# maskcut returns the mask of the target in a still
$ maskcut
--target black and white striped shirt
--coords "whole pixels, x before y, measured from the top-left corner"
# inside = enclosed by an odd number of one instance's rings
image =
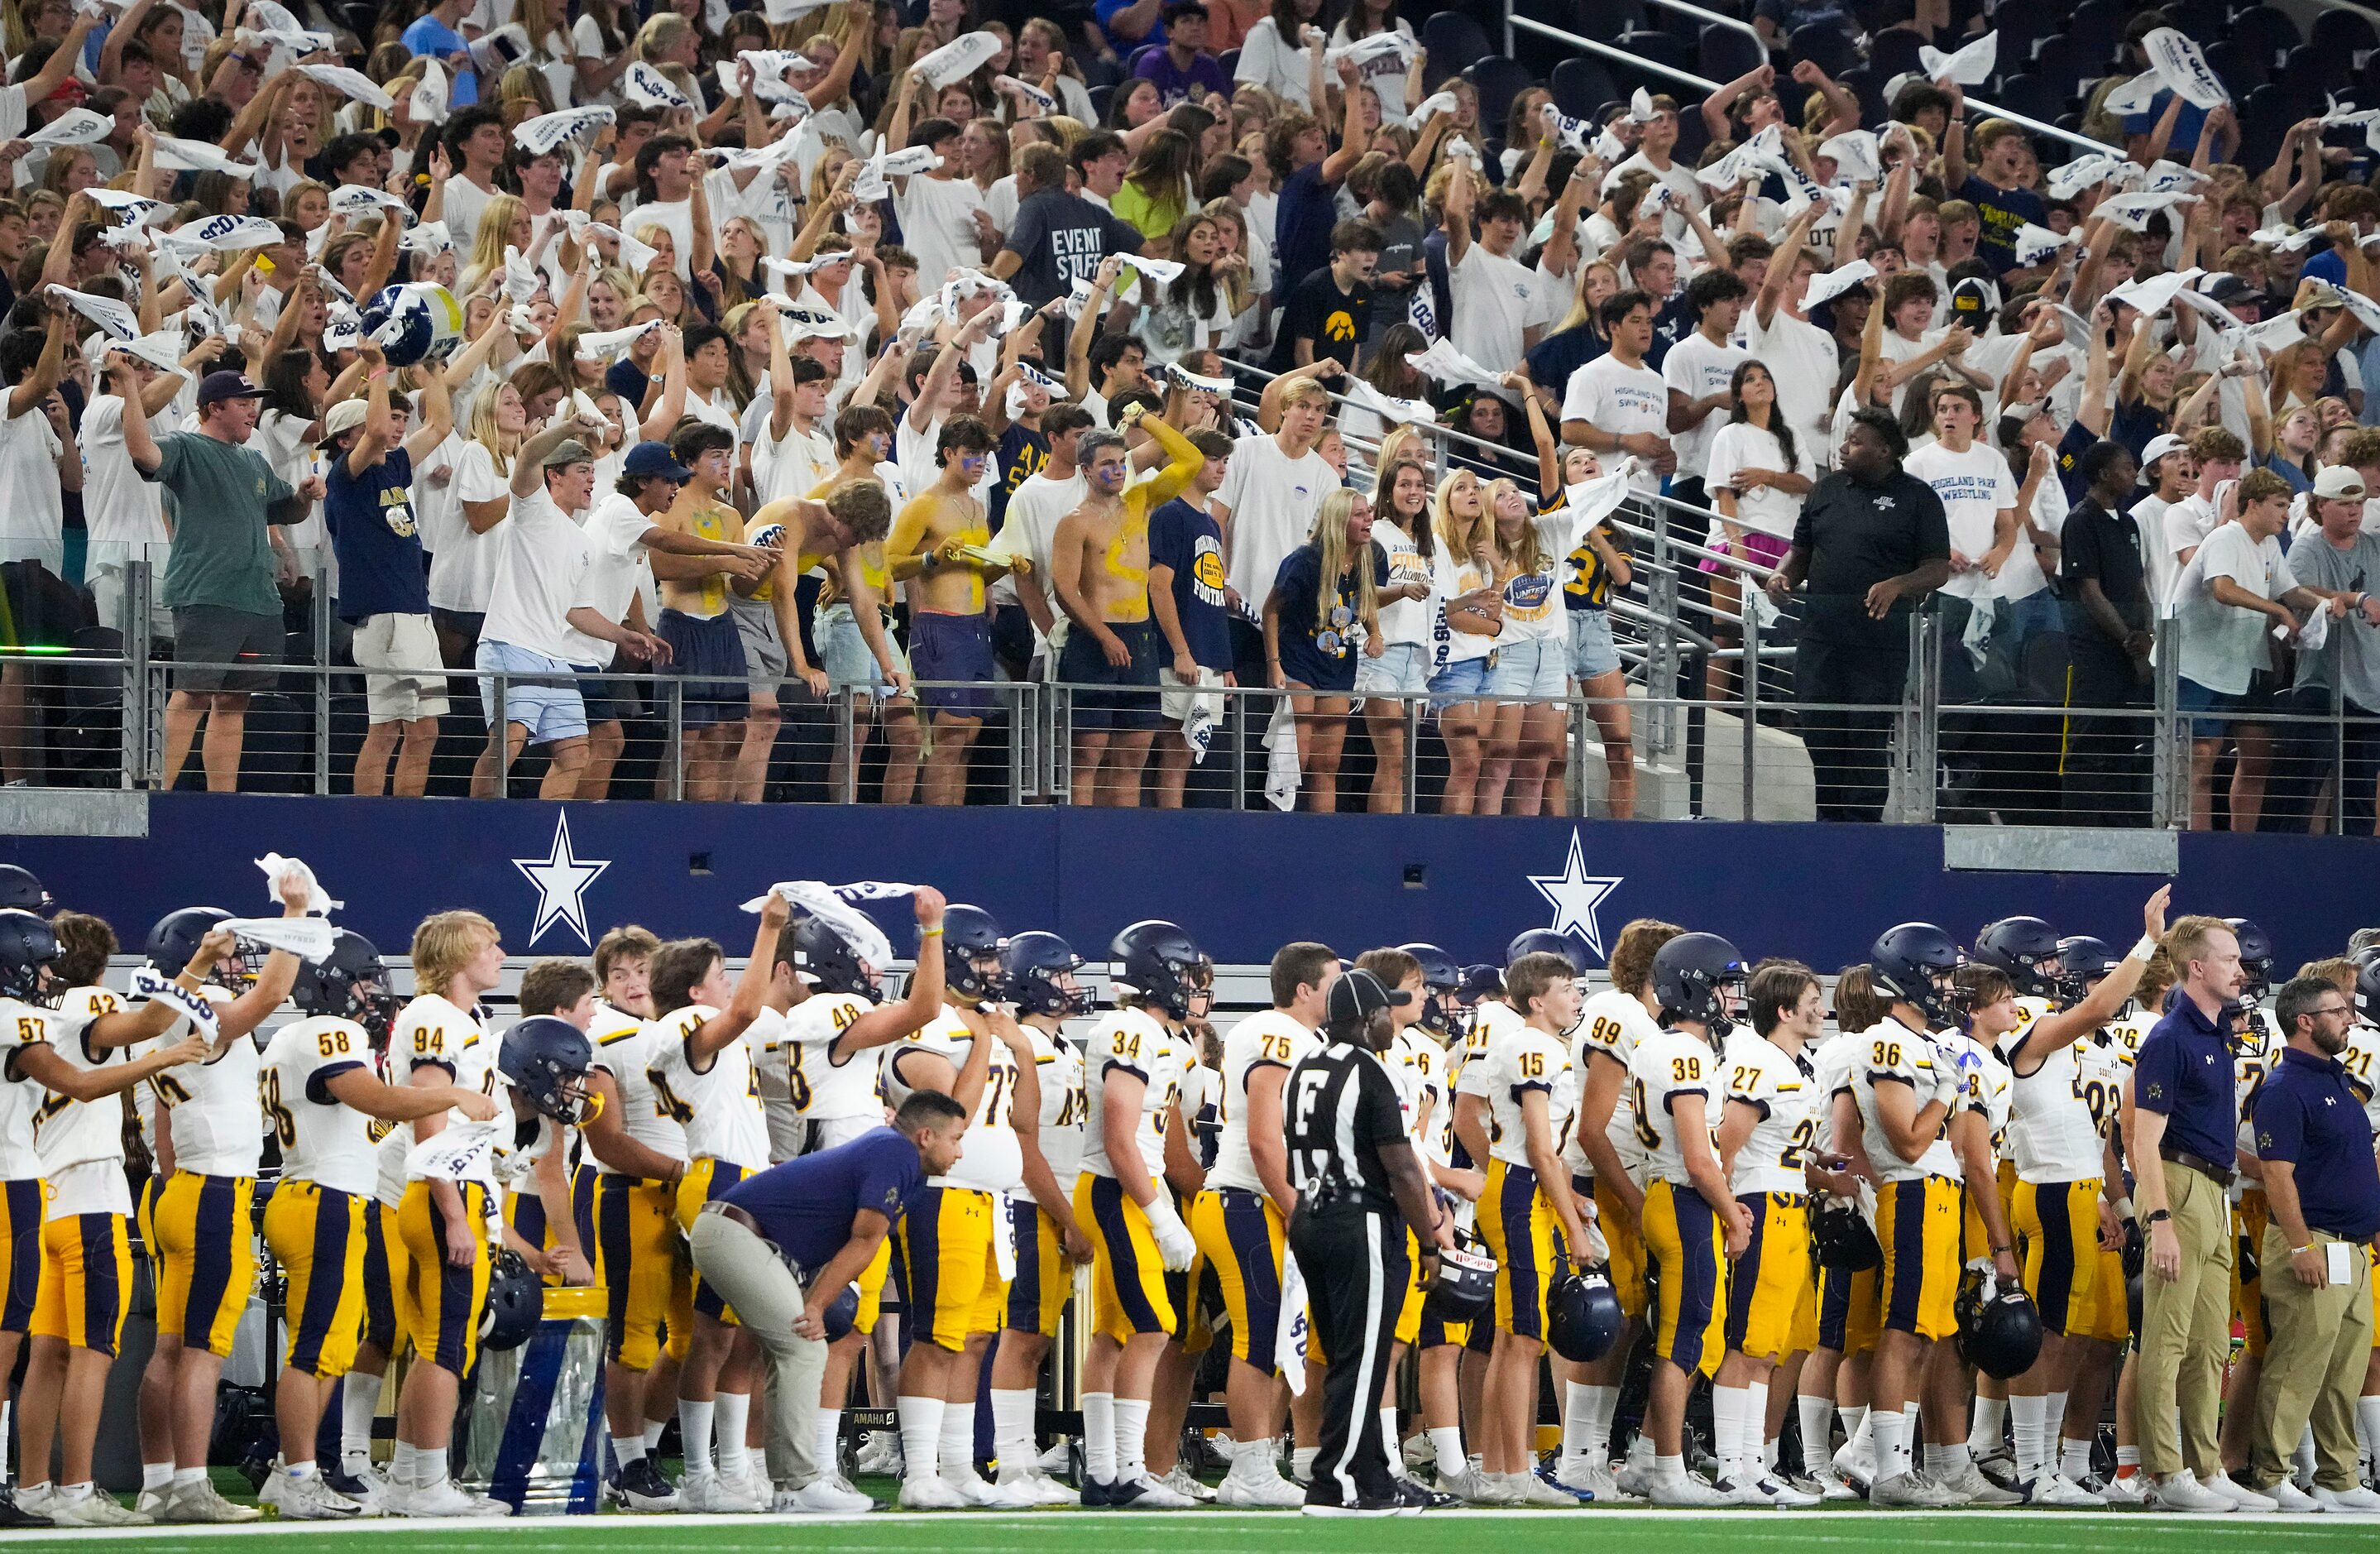
[[[1318,1206],[1337,1205],[1382,1211],[1395,1210],[1390,1179],[1378,1156],[1380,1147],[1408,1145],[1395,1083],[1375,1054],[1349,1044],[1332,1042],[1299,1062],[1285,1090],[1285,1129],[1291,1171],[1302,1192],[1313,1196]]]

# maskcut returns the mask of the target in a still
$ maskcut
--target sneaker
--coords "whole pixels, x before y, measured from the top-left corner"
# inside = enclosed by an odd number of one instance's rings
[[[905,1472],[905,1464],[897,1433],[880,1430],[868,1433],[856,1459],[854,1471],[863,1475],[898,1475]]]
[[[1038,1464],[1044,1474],[1054,1475],[1073,1471],[1073,1448],[1070,1442],[1061,1439],[1041,1453]]]
[[[0,1485],[0,1530],[15,1530],[46,1528],[55,1525],[46,1515],[34,1513],[22,1505],[5,1485]]]
[[[2148,1486],[2145,1491],[2145,1503],[2156,1510],[2194,1513],[2227,1513],[2239,1509],[2233,1500],[2200,1484],[2191,1470],[2184,1469]]]
[[[474,1498],[449,1480],[428,1487],[415,1487],[406,1499],[403,1515],[415,1518],[455,1518],[480,1515],[480,1512]]]
[[[1160,1480],[1163,1486],[1199,1503],[1214,1503],[1218,1498],[1217,1490],[1201,1482],[1185,1463],[1177,1462],[1176,1466]]]
[[[1563,1481],[1558,1471],[1560,1461],[1558,1457],[1537,1465],[1532,1476],[1540,1484],[1566,1496],[1574,1503],[1585,1503],[1593,1500],[1592,1493],[1573,1487]],[[1581,1472],[1585,1471],[1573,1463],[1573,1471]]]
[[[1049,1476],[1037,1466],[1001,1468],[997,1482],[1002,1488],[1021,1487],[1028,1499],[1026,1502],[1035,1507],[1070,1506],[1081,1503],[1078,1493]]]
[[[1621,1495],[1642,1499],[1648,1496],[1653,1474],[1653,1463],[1649,1454],[1640,1454],[1633,1451],[1615,1475],[1615,1487]]]
[[[1940,1487],[1959,1495],[1963,1505],[1985,1508],[2004,1508],[2022,1504],[2025,1498],[2022,1494],[1998,1487],[1985,1476],[1972,1460],[1937,1478]]]
[[[1428,1440],[1427,1431],[1417,1431],[1402,1442],[1401,1456],[1406,1469],[1427,1466],[1434,1461],[1435,1450]]]
[[[367,1463],[359,1463],[350,1470],[344,1463],[339,1469],[316,1475],[334,1499],[346,1501],[356,1507],[356,1514],[370,1516],[384,1514],[386,1504],[394,1491],[394,1486]]]
[[[1617,1487],[1607,1462],[1599,1463],[1591,1458],[1558,1459],[1544,1471],[1551,1475],[1551,1482],[1587,1501],[1607,1501],[1617,1497]]]
[[[1454,1496],[1429,1488],[1410,1476],[1401,1476],[1396,1481],[1397,1493],[1402,1500],[1413,1511],[1450,1509],[1461,1503]]]
[[[877,1503],[872,1498],[832,1478],[821,1476],[801,1489],[780,1491],[772,1499],[771,1510],[780,1514],[846,1514],[866,1512],[877,1510]]]
[[[1194,1510],[1199,1502],[1144,1475],[1132,1480],[1118,1480],[1108,1487],[1108,1503],[1111,1508],[1141,1511]]]
[[[776,1486],[768,1475],[764,1461],[756,1454],[749,1463],[739,1483],[739,1487],[750,1510],[755,1512],[764,1512],[772,1504],[776,1495]]]
[[[2015,1489],[2018,1484],[2017,1466],[2012,1451],[2008,1446],[2001,1446],[1973,1459],[1976,1469],[1985,1478],[2005,1489]]]
[[[140,1491],[133,1507],[137,1513],[150,1516],[160,1523],[169,1520],[169,1511],[175,1497],[175,1485],[170,1481],[162,1488],[144,1488]]]
[[[1282,1476],[1274,1463],[1249,1458],[1237,1462],[1217,1488],[1218,1503],[1225,1507],[1250,1510],[1292,1510],[1305,1505],[1305,1493]]]
[[[55,1486],[45,1484],[17,1489],[11,1498],[20,1514],[40,1518],[55,1526],[53,1515],[58,1496]]]
[[[2267,1512],[2278,1510],[2278,1503],[2271,1495],[2256,1492],[2234,1482],[2226,1472],[2219,1472],[2203,1483],[2204,1488],[2229,1500],[2241,1511]]]
[[[1772,1475],[1767,1475],[1743,1487],[1742,1504],[1767,1504],[1791,1509],[1806,1508],[1822,1503],[1823,1494],[1803,1490]]]
[[[1899,1509],[1947,1509],[1966,1503],[1963,1494],[1927,1482],[1912,1473],[1902,1473],[1874,1481],[1869,1487],[1868,1497],[1870,1503],[1881,1507]]]
[[[64,1490],[54,1490],[46,1513],[56,1525],[92,1527],[153,1525],[152,1516],[127,1509],[111,1495],[86,1486],[79,1494],[70,1494]]]
[[[2106,1502],[2059,1473],[2050,1471],[2031,1481],[2029,1503],[2036,1506],[2098,1509]]]
[[[243,1524],[262,1520],[265,1512],[257,1507],[237,1505],[223,1498],[207,1481],[176,1484],[163,1520],[182,1524]]]
[[[1655,1476],[1650,1485],[1650,1499],[1656,1506],[1675,1507],[1711,1507],[1740,1503],[1732,1487],[1707,1484],[1690,1474],[1682,1473],[1671,1477]]]
[[[1507,1475],[1505,1481],[1512,1498],[1509,1502],[1519,1506],[1549,1509],[1575,1509],[1580,1503],[1579,1498],[1569,1490],[1558,1487],[1541,1478],[1535,1472],[1523,1472]]]
[[[1864,1491],[1830,1469],[1817,1481],[1826,1500],[1831,1503],[1856,1501],[1864,1499]]]
[[[901,1509],[917,1511],[941,1511],[968,1509],[970,1502],[939,1475],[913,1475],[904,1478],[898,1499]]]
[[[2328,1513],[2358,1515],[2380,1514],[2380,1494],[2368,1487],[2359,1486],[2345,1491],[2336,1491],[2317,1487],[2313,1492],[2312,1498],[2322,1512]]]
[[[651,1457],[648,1456],[623,1466],[615,1486],[625,1510],[641,1512],[673,1512],[680,1509],[681,1502],[678,1488],[667,1479]]]
[[[2280,1512],[2300,1514],[2323,1512],[2325,1508],[2308,1492],[2301,1488],[2287,1476],[2277,1482],[2268,1493],[2275,1499]]]
[[[1114,1486],[1112,1482],[1091,1478],[1086,1474],[1079,1493],[1078,1503],[1085,1508],[1105,1508],[1113,1504]]]
[[[1413,1508],[1408,1507],[1400,1497],[1392,1495],[1379,1499],[1362,1499],[1351,1503],[1304,1501],[1301,1507],[1305,1514],[1319,1517],[1389,1517],[1408,1513]]]
[[[2136,1473],[2127,1475],[2119,1475],[2107,1481],[2098,1495],[2102,1502],[2111,1507],[2125,1508],[2140,1507],[2146,1504],[2149,1486],[2145,1474]]]
[[[1870,1493],[1875,1476],[1875,1465],[1872,1446],[1864,1450],[1854,1440],[1847,1442],[1833,1454],[1831,1464],[1834,1473],[1846,1484],[1864,1496]]]
[[[1499,1506],[1512,1503],[1508,1498],[1501,1482],[1467,1464],[1460,1473],[1439,1475],[1437,1483],[1440,1491],[1451,1494],[1463,1503],[1475,1506]]]
[[[958,1472],[945,1468],[939,1475],[941,1481],[959,1496],[968,1506],[991,1509],[1027,1509],[1031,1503],[1030,1499],[1008,1487],[998,1486],[985,1480],[970,1463]]]

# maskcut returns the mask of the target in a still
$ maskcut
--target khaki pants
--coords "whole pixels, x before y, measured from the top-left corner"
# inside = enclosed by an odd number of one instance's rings
[[[688,1237],[691,1258],[703,1281],[717,1291],[760,1347],[767,1364],[766,1457],[769,1477],[782,1488],[803,1489],[820,1476],[815,1450],[815,1423],[828,1353],[826,1342],[797,1337],[793,1327],[805,1309],[800,1281],[775,1247],[741,1223],[715,1212],[697,1215]]]
[[[2229,1286],[2234,1250],[2227,1193],[2209,1177],[2171,1161],[2163,1161],[2163,1173],[2180,1253],[2179,1278],[2169,1282],[2152,1270],[2145,1276],[2136,1414],[2142,1470],[2160,1477],[2188,1467],[2203,1482],[2223,1470],[2217,1439],[2224,1365],[2229,1350]]]
[[[2262,1246],[2264,1296],[2270,1314],[2270,1339],[2257,1391],[2248,1481],[2260,1487],[2273,1484],[2287,1472],[2309,1420],[2314,1436],[2317,1485],[2338,1492],[2358,1487],[2355,1410],[2373,1347],[2371,1267],[2361,1243],[2348,1242],[2353,1273],[2350,1283],[2309,1288],[2299,1281],[2291,1266],[2289,1241],[2277,1224],[2266,1227]],[[2314,1231],[2311,1239],[2317,1255],[2327,1260],[2326,1246],[2342,1239]]]

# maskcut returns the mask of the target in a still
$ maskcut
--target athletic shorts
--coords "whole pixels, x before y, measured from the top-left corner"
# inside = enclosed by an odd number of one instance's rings
[[[1093,633],[1079,627],[1070,629],[1061,653],[1057,679],[1076,688],[1070,692],[1074,728],[1094,732],[1134,732],[1156,728],[1160,716],[1159,683],[1160,638],[1153,624],[1144,621],[1108,623],[1108,629],[1123,642],[1129,654],[1129,662],[1121,666],[1111,663]]]
[[[1738,1198],[1751,1213],[1752,1230],[1750,1244],[1728,1274],[1727,1347],[1751,1357],[1780,1361],[1790,1354],[1816,1347],[1817,1317],[1807,1198],[1796,1194],[1753,1194]]]
[[[657,624],[658,634],[672,646],[672,657],[665,672],[681,682],[682,721],[686,728],[698,729],[743,721],[748,710],[747,662],[739,628],[728,613],[705,618],[664,608]]]
[[[1210,1188],[1198,1194],[1187,1220],[1207,1265],[1213,1270],[1229,1325],[1232,1356],[1269,1376],[1276,1374],[1275,1356],[1281,1309],[1281,1279],[1286,1231],[1277,1208],[1265,1194],[1240,1188]]]
[[[1001,1274],[994,1237],[1009,1231],[996,1207],[1002,1196],[981,1189],[927,1185],[908,1206],[894,1232],[897,1275],[911,1317],[911,1339],[954,1352],[962,1350],[971,1335],[995,1333],[1004,1322],[1007,1281]]]
[[[256,1281],[252,1210],[254,1179],[200,1175],[177,1171],[165,1185],[154,1208],[158,1273],[156,1324],[159,1333],[181,1338],[185,1346],[227,1358]]]
[[[1478,1226],[1498,1265],[1495,1285],[1494,1325],[1500,1330],[1541,1342],[1546,1339],[1549,1289],[1566,1252],[1561,1231],[1531,1168],[1491,1158],[1479,1207]]]
[[[1160,1332],[1172,1336],[1178,1331],[1178,1318],[1146,1209],[1131,1197],[1117,1179],[1086,1172],[1076,1184],[1075,1207],[1077,1221],[1085,1230],[1093,1246],[1093,1330],[1122,1343],[1137,1334]]]
[[[631,1371],[650,1370],[661,1352],[661,1333],[670,1310],[683,1257],[673,1191],[667,1183],[603,1172],[596,1179],[593,1241],[598,1279],[608,1298],[607,1354]]]
[[[272,1195],[263,1218],[263,1236],[285,1279],[286,1350],[284,1362],[288,1368],[326,1380],[338,1378],[352,1368],[360,1341],[365,1311],[365,1215],[378,1208],[370,1199],[323,1187],[312,1181],[285,1179]]]
[[[1960,1184],[1944,1176],[1885,1183],[1877,1190],[1876,1231],[1884,1257],[1880,1282],[1884,1329],[1932,1340],[1951,1337],[1956,1329],[1954,1304],[1961,1270],[1961,1203]]]
[[[910,617],[910,655],[912,674],[918,682],[945,682],[936,687],[920,689],[919,700],[929,710],[955,719],[982,720],[993,711],[993,693],[974,686],[993,680],[996,672],[988,617],[980,614],[965,615],[926,611],[913,611]]]
[[[2102,1183],[2097,1179],[2059,1184],[2017,1184],[2010,1225],[2023,1251],[2022,1283],[2037,1309],[2045,1330],[2062,1336],[2078,1333],[2093,1312],[2094,1290],[2100,1264],[2097,1207]]]
[[[62,1339],[68,1346],[115,1355],[133,1286],[128,1216],[110,1212],[86,1212],[50,1219],[41,1231],[42,1269],[39,1293],[30,1329],[33,1336]]]
[[[172,609],[176,662],[193,666],[176,670],[173,689],[201,694],[252,694],[272,689],[278,682],[277,665],[284,662],[286,634],[280,614],[261,614],[212,605],[196,605]]]
[[[1658,1281],[1658,1298],[1654,1304],[1655,1354],[1691,1374],[1713,1375],[1724,1352],[1722,1323],[1727,1311],[1728,1278],[1725,1223],[1696,1189],[1658,1179],[1647,1184],[1642,1227],[1650,1264]]]
[[[678,1229],[689,1237],[694,1222],[703,1205],[723,1196],[749,1173],[742,1167],[706,1155],[691,1160],[675,1191],[674,1208]],[[740,1325],[725,1300],[695,1271],[691,1275],[691,1313],[710,1316],[729,1326]]]
[[[400,1238],[410,1264],[410,1339],[418,1358],[461,1377],[469,1375],[477,1357],[480,1325],[488,1295],[492,1257],[487,1237],[486,1188],[475,1181],[455,1184],[463,1199],[463,1212],[470,1240],[470,1259],[460,1265],[448,1262],[449,1232],[445,1216],[437,1208],[428,1180],[409,1181],[397,1214]]]

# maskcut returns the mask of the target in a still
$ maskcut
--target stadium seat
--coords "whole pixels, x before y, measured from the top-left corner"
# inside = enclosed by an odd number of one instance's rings
[[[2229,40],[2252,52],[2268,70],[2289,50],[2303,41],[2295,21],[2285,12],[2271,5],[2255,5],[2237,13],[2231,19]]]
[[[2053,123],[2065,112],[2072,92],[2056,82],[2033,74],[2022,74],[2008,79],[2001,85],[1995,105],[2042,122]]]
[[[2345,91],[2354,79],[2353,52],[2344,48],[2324,49],[2311,43],[2297,46],[2288,51],[2279,80],[2318,112],[2322,105],[2324,91]]]
[[[1847,71],[1837,83],[1852,93],[1861,104],[1863,124],[1880,123],[1890,116],[1889,106],[1883,94],[1883,84],[1890,78],[1880,75],[1873,67],[1864,66]]]
[[[1478,95],[1481,124],[1498,129],[1506,122],[1512,103],[1521,93],[1536,83],[1536,78],[1512,59],[1500,55],[1491,55],[1474,63],[1463,72],[1472,81]]]
[[[1616,45],[1638,58],[1682,71],[1693,71],[1694,61],[1691,45],[1670,33],[1648,30],[1623,32],[1615,40]],[[1657,70],[1633,68],[1614,61],[1613,75],[1624,93],[1640,85],[1655,94],[1664,93],[1686,100],[1690,106],[1699,103],[1700,92],[1688,90],[1683,83]]]
[[[1811,60],[1831,77],[1838,76],[1856,62],[1855,47],[1839,25],[1814,23],[1795,30],[1788,38],[1788,55],[1792,61]]]
[[[1998,35],[1996,69],[2003,76],[2025,71],[2040,42],[2058,31],[2058,20],[2049,6],[2004,4],[1992,20]]]
[[[2240,148],[2239,155],[2244,164],[2251,159],[2260,165],[2268,165],[2290,127],[2303,115],[2290,90],[2279,83],[2266,83],[2252,90],[2240,102]]]
[[[2029,68],[2015,79],[2032,78],[2053,86],[2062,98],[2079,95],[2082,81],[2104,74],[2104,67],[2093,56],[2087,47],[2071,37],[2061,34],[2046,39]]]
[[[1431,15],[1421,26],[1421,41],[1428,55],[1425,83],[1433,92],[1442,81],[1496,51],[1481,23],[1465,11],[1449,10]]]
[[[2380,32],[2376,32],[2370,18],[2361,10],[2342,8],[2323,11],[2315,17],[2309,36],[2310,45],[2345,58],[2351,69],[2353,54],[2380,50]]]
[[[2226,0],[2174,0],[2161,7],[2169,24],[2186,35],[2203,42],[2216,39],[2224,33],[2229,9]]]
[[[1239,49],[1230,49],[1220,55],[1218,61],[1223,74],[1227,79],[1236,79],[1236,67],[1242,53]]]
[[[1548,89],[1560,111],[1573,117],[1592,116],[1600,106],[1621,96],[1602,59],[1590,57],[1572,57],[1558,64],[1548,79]]]
[[[1878,81],[1887,81],[1902,73],[1921,70],[1920,51],[1925,42],[1914,33],[1901,29],[1888,29],[1871,37],[1867,67],[1876,73]],[[2004,34],[2000,47],[2003,63],[2007,58],[2008,42]]]
[[[1731,23],[1707,23],[1701,27],[1697,35],[1697,57],[1699,73],[1723,85],[1767,63],[1767,52],[1758,40]]]
[[[1581,35],[1601,40],[1614,39],[1625,31],[1652,30],[1647,6],[1641,0],[1554,0],[1572,18],[1568,25]]]
[[[2262,56],[2253,49],[2236,40],[2226,40],[2210,45],[2204,50],[2206,62],[2237,100],[2269,80],[2274,62],[2270,56]]]
[[[2058,28],[2058,35],[2073,40],[2087,55],[2090,67],[2087,76],[2104,75],[2120,48],[2130,8],[2119,0],[2082,0]]]
[[[1110,84],[1091,85],[1087,91],[1095,123],[1104,121],[1114,89]]]

